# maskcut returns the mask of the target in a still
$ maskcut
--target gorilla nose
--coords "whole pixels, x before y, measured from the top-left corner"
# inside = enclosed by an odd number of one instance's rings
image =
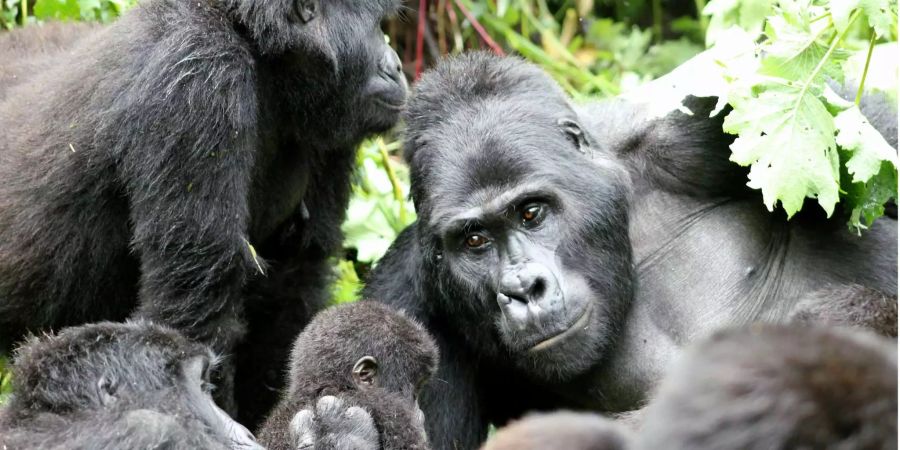
[[[539,264],[530,264],[515,271],[509,271],[503,276],[498,290],[497,301],[502,312],[510,323],[521,330],[539,325],[548,316],[557,315],[563,308],[562,293],[555,279],[547,268]]]
[[[381,71],[391,79],[399,83],[405,81],[402,67],[402,63],[398,55],[392,48],[388,47],[384,53],[381,65]]]
[[[536,265],[528,265],[518,271],[511,271],[504,274],[500,286],[498,297],[498,301],[508,303],[515,301],[526,303],[532,302],[539,303],[547,292],[547,281],[548,277],[541,268]]]

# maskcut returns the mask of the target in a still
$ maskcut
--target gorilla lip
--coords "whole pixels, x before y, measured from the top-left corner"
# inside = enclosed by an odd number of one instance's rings
[[[591,304],[588,304],[581,316],[576,322],[565,330],[547,339],[540,342],[528,350],[529,353],[535,353],[549,348],[557,343],[562,341],[587,325],[593,308]]]
[[[379,106],[392,110],[396,111],[400,111],[404,109],[406,105],[405,101],[396,103],[390,102],[386,100],[380,99],[376,99],[372,101]]]

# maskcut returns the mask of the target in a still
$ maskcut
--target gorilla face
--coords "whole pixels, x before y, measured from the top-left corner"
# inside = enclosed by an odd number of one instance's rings
[[[311,67],[306,61],[311,57],[321,60],[319,64],[312,65],[318,73],[309,74],[321,80],[322,86],[317,86],[319,95],[329,91],[335,92],[331,99],[345,99],[345,113],[358,118],[347,123],[361,123],[365,134],[386,131],[396,124],[405,105],[408,87],[399,56],[387,43],[380,22],[395,13],[399,6],[399,0],[381,0],[365,2],[343,1],[295,0],[295,21],[302,35],[297,41],[304,44],[294,50],[293,59],[306,68]]]
[[[550,379],[569,378],[585,371],[600,361],[627,306],[631,293],[631,255],[628,241],[624,170],[600,155],[564,101],[556,105],[513,99],[462,108],[419,138],[413,165],[415,182],[422,191],[417,199],[425,238],[434,249],[437,281],[448,307],[468,309],[468,314],[451,316],[469,317],[470,323],[458,324],[467,335],[489,323],[492,330],[476,340],[492,339],[494,345],[473,341],[481,349],[492,348],[538,376]]]

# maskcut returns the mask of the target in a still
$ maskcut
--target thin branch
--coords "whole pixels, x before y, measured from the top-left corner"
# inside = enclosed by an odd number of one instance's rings
[[[855,100],[855,104],[859,107],[864,90],[864,85],[867,75],[870,64],[871,59],[876,41],[876,34],[873,28],[871,35],[869,47],[863,73],[861,77],[857,93]]]
[[[477,33],[481,38],[492,50],[496,54],[504,57],[505,53],[499,45],[494,41],[475,17],[461,2],[461,0],[454,0],[456,5],[467,19],[468,19]]]

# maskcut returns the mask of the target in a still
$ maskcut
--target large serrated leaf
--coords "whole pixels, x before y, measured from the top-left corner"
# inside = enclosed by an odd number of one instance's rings
[[[725,118],[724,130],[739,136],[731,147],[733,153],[731,159],[739,164],[751,166],[748,186],[761,190],[766,205],[771,211],[779,200],[789,217],[798,211],[807,197],[815,197],[828,215],[832,214],[839,197],[839,159],[835,148],[833,118],[819,99],[808,91],[790,86],[770,85],[758,96],[736,96],[732,98],[733,111]]]

